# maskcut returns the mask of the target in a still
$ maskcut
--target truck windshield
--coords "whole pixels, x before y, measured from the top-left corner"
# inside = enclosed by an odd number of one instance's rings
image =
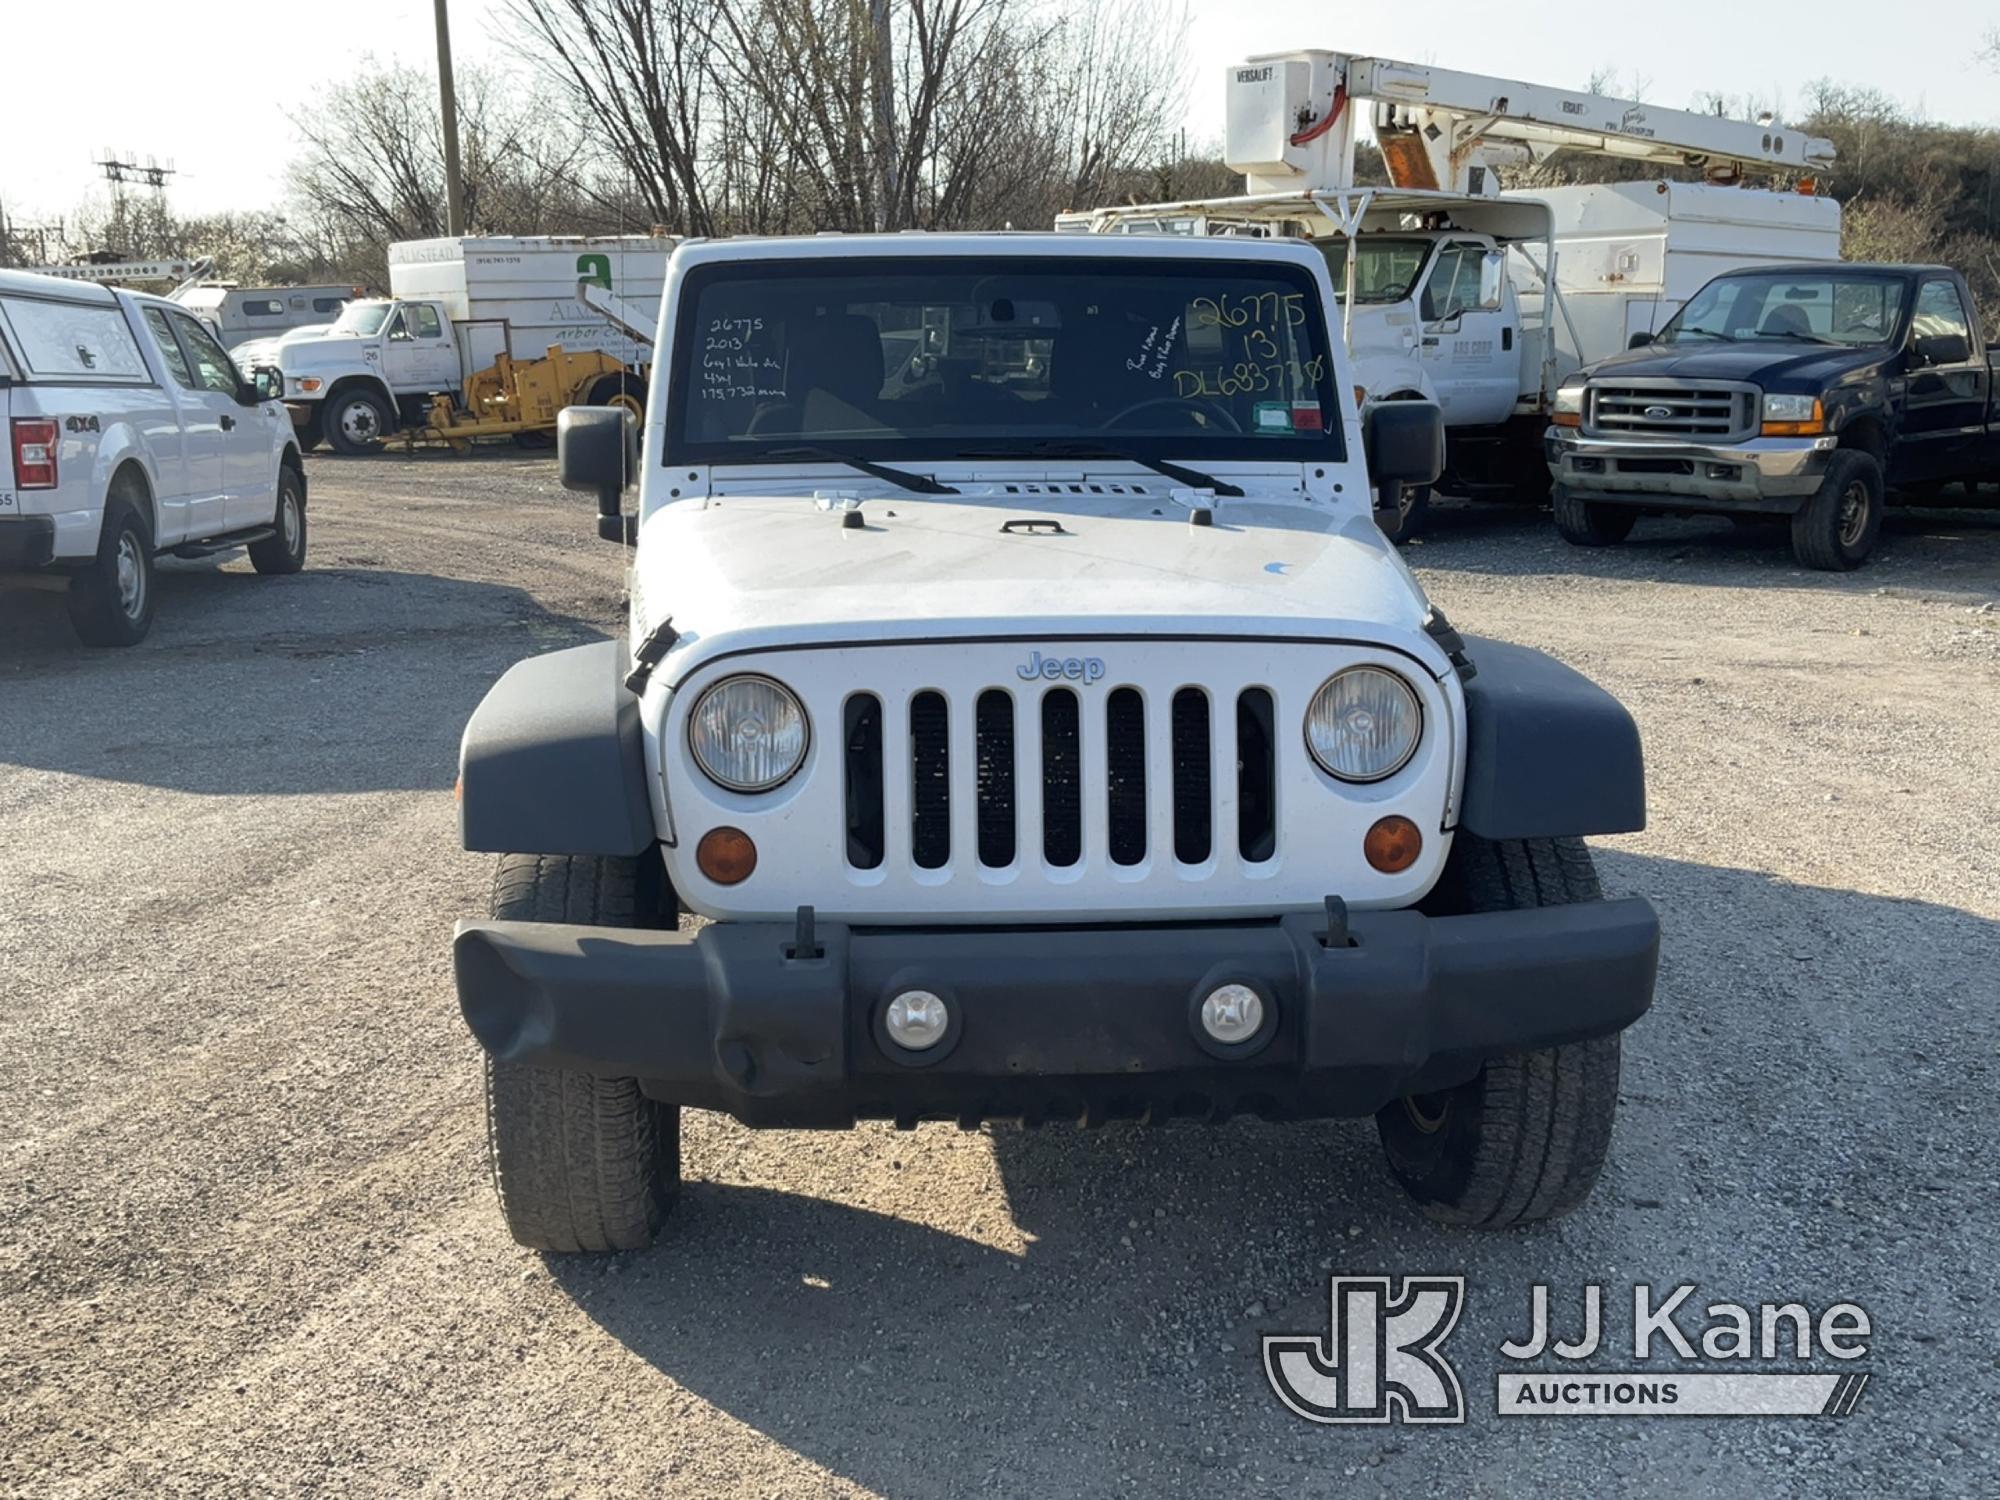
[[[1842,272],[1837,266],[1824,271],[1734,274],[1719,277],[1703,286],[1662,329],[1654,341],[1661,344],[1691,344],[1720,341],[1786,340],[1858,347],[1888,343],[1899,326],[1905,287],[1899,278]]]
[[[1359,241],[1355,264],[1355,299],[1358,304],[1399,302],[1408,297],[1435,243],[1423,238],[1395,238],[1364,236]],[[1327,258],[1336,300],[1345,300],[1347,263],[1351,242],[1344,236],[1318,242]]]
[[[379,332],[394,307],[390,302],[354,302],[346,306],[332,326],[333,333],[371,336]]]
[[[693,269],[681,290],[674,340],[675,397],[667,410],[666,462],[751,462],[805,445],[886,463],[909,459],[1047,457],[1055,444],[1067,456],[1295,458],[1337,463],[1343,452],[1326,320],[1314,278],[1302,267],[1248,260],[1043,257],[895,257],[727,263]]]

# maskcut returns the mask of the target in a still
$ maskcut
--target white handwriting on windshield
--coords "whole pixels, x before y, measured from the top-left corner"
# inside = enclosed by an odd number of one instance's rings
[[[1173,343],[1180,330],[1182,320],[1177,316],[1167,328],[1163,337],[1157,324],[1152,326],[1142,343],[1136,357],[1126,360],[1125,367],[1129,370],[1141,371],[1150,379],[1157,381],[1164,376]]]

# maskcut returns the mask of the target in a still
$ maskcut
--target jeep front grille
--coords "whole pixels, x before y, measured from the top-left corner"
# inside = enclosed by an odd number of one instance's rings
[[[1728,381],[1624,380],[1593,381],[1587,385],[1583,423],[1585,432],[1591,436],[1718,441],[1744,440],[1757,434],[1760,416],[1760,393],[1753,387]]]
[[[1213,738],[1214,705],[1205,689],[1183,686],[1163,703],[1130,686],[1087,696],[1065,685],[1020,689],[988,687],[968,700],[927,689],[908,698],[902,745],[884,747],[882,701],[869,692],[845,700],[843,765],[848,864],[858,870],[877,870],[900,838],[917,870],[938,871],[954,862],[952,809],[961,797],[973,804],[973,856],[985,869],[1008,869],[1025,852],[1036,852],[1050,870],[1072,870],[1094,849],[1114,866],[1131,868],[1162,852],[1184,866],[1204,865],[1213,854],[1216,772],[1233,772],[1237,854],[1248,864],[1263,864],[1277,854],[1277,741],[1272,694],[1262,688],[1245,689],[1223,707],[1235,724],[1234,747],[1217,746]],[[1168,746],[1168,759],[1158,779],[1147,774],[1153,744]],[[884,807],[908,808],[906,827],[886,826]],[[1155,850],[1151,829],[1171,835]],[[953,758],[954,743],[968,752],[963,764]],[[1032,796],[1020,785],[1023,774],[1033,776]],[[884,785],[892,777],[908,777],[904,788]],[[1233,747],[1233,766],[1217,763]]]

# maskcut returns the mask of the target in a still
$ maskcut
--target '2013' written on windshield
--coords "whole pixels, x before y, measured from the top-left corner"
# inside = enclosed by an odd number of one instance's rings
[[[707,329],[701,357],[702,398],[713,402],[765,398],[785,399],[786,393],[778,379],[779,361],[749,348],[751,338],[764,329],[762,317],[714,318]]]

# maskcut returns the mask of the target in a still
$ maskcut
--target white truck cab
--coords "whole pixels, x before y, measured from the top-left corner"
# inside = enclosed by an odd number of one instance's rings
[[[1553,1215],[1580,1203],[1602,1163],[1617,1092],[1617,1034],[1651,1002],[1659,926],[1644,900],[1603,901],[1580,837],[1644,821],[1637,731],[1610,697],[1539,653],[1459,636],[1427,599],[1371,517],[1371,496],[1436,477],[1443,429],[1428,402],[1356,406],[1326,258],[1311,246],[1251,239],[916,234],[696,243],[677,250],[666,277],[655,394],[643,428],[613,408],[566,410],[557,439],[563,482],[598,494],[600,535],[634,547],[628,638],[525,660],[494,686],[465,731],[459,788],[463,845],[502,854],[490,918],[460,923],[453,954],[462,1012],[485,1051],[493,1172],[512,1233],[543,1250],[625,1249],[651,1240],[677,1187],[680,1110],[709,1107],[766,1127],[950,1120],[1375,1115],[1397,1177],[1439,1217],[1493,1227]]]
[[[260,573],[292,573],[304,565],[306,485],[290,423],[276,397],[275,371],[248,379],[207,326],[173,301],[90,284],[0,271],[0,418],[7,430],[0,458],[0,581],[66,589],[76,631],[90,645],[130,645],[145,637],[154,616],[153,561],[161,553],[198,558],[242,545]]]

